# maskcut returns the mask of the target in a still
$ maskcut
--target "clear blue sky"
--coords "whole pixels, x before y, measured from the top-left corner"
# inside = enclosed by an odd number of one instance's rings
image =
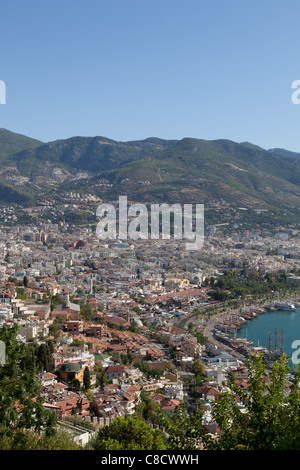
[[[6,82],[6,105],[0,105],[0,127],[46,141],[75,136],[103,136],[122,141],[141,139],[154,136],[169,139],[189,137],[208,139],[227,138],[238,142],[249,141],[265,148],[283,147],[300,152],[300,105],[291,104],[292,81],[300,79],[300,2],[296,0],[205,0],[41,0],[11,0],[0,5],[1,24],[0,31],[1,48],[0,79]]]

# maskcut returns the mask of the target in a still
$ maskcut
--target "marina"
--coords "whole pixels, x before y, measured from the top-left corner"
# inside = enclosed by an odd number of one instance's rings
[[[290,369],[294,369],[294,365],[291,361],[293,351],[292,346],[293,342],[300,339],[300,304],[299,299],[295,299],[287,302],[273,302],[260,307],[251,307],[245,308],[226,314],[218,323],[214,325],[213,336],[217,341],[229,347],[234,351],[246,357],[255,352],[261,352],[267,362],[271,362],[277,359],[284,353],[287,355]]]

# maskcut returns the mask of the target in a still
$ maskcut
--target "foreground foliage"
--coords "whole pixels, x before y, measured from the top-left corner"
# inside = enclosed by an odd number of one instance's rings
[[[220,399],[212,404],[212,416],[219,429],[218,435],[211,435],[202,423],[202,411],[188,417],[183,408],[179,407],[173,415],[168,416],[146,394],[142,394],[136,415],[116,418],[111,424],[100,429],[90,442],[88,448],[94,450],[188,450],[202,448],[208,450],[300,450],[300,392],[299,388],[300,372],[298,368],[292,377],[284,354],[269,370],[260,355],[255,355],[248,360],[248,387],[241,390],[234,375]],[[58,428],[55,414],[44,409],[39,384],[36,379],[37,364],[24,361],[28,353],[27,346],[19,344],[16,339],[17,327],[5,327],[0,330],[0,340],[5,341],[8,362],[0,368],[0,450],[78,450],[83,448],[69,435]],[[165,434],[159,429],[153,429],[150,424],[164,426]]]
[[[253,357],[249,362],[249,380],[247,390],[241,390],[233,379],[229,387],[229,391],[222,394],[221,400],[214,405],[213,416],[222,433],[219,439],[207,442],[207,447],[212,449],[229,450],[237,449],[248,450],[300,450],[300,398],[299,383],[300,375],[298,369],[293,379],[289,381],[287,359],[284,354],[274,365],[273,369],[269,372],[263,361],[262,357],[258,355]],[[246,412],[242,411],[246,408]]]
[[[43,399],[39,396],[40,386],[36,378],[37,369],[34,368],[22,369],[20,365],[22,359],[26,353],[26,346],[18,344],[16,337],[18,329],[16,326],[10,327],[4,327],[1,329],[0,338],[6,345],[7,356],[9,359],[6,364],[0,367],[0,424],[2,435],[6,435],[16,431],[24,431],[29,430],[37,434],[43,433],[47,436],[53,435],[55,429],[56,419],[54,414],[45,410],[43,406]]]
[[[7,450],[81,450],[84,448],[79,445],[67,431],[58,430],[51,436],[44,434],[37,435],[29,431],[20,431],[13,429],[5,428],[0,428],[0,451]]]
[[[92,445],[94,450],[165,450],[166,448],[161,430],[153,429],[143,421],[136,416],[130,416],[132,417],[116,418],[111,424],[100,429]]]

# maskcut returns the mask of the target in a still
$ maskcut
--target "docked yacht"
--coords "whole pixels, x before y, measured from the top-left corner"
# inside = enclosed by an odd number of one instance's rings
[[[276,308],[278,308],[282,310],[290,310],[288,311],[294,310],[296,309],[295,305],[292,303],[277,303],[275,304]]]

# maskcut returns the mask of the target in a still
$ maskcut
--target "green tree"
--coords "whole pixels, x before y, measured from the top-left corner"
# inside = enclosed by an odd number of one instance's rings
[[[196,375],[201,374],[199,375],[204,375],[205,370],[204,365],[201,360],[197,359],[193,362],[192,369],[193,373]]]
[[[91,321],[93,317],[93,311],[90,305],[86,304],[80,304],[80,314],[84,317],[86,321]]]
[[[55,429],[56,419],[54,414],[44,409],[43,404],[44,400],[40,395],[40,386],[36,379],[36,372],[35,367],[21,369],[21,360],[24,356],[26,351],[26,347],[18,343],[16,339],[18,328],[17,326],[10,327],[4,326],[0,331],[0,339],[6,344],[7,362],[0,369],[0,381],[1,385],[0,390],[0,440],[8,438],[15,432],[21,432],[29,430],[38,434],[43,433],[47,435],[53,434]]]
[[[167,448],[171,450],[195,450],[199,448],[199,444],[204,436],[206,435],[206,431],[202,424],[202,413],[198,413],[188,416],[185,413],[182,405],[176,409],[171,417],[164,417],[164,425],[169,436],[167,442]]]
[[[76,392],[80,391],[81,385],[79,380],[75,378],[76,379],[71,380],[70,383],[75,390]]]
[[[288,378],[287,358],[284,354],[274,365],[270,372],[260,355],[256,355],[249,361],[249,378],[247,390],[241,390],[234,377],[229,385],[229,391],[223,393],[220,400],[213,405],[213,416],[221,431],[220,438],[206,442],[208,449],[229,450],[239,449],[244,450],[300,450],[300,397],[299,382],[300,374],[298,369],[290,385]],[[286,388],[289,383],[290,393],[286,396]],[[240,404],[245,408],[246,412],[242,410]]]
[[[28,284],[28,279],[26,275],[23,277],[23,283],[25,290],[27,288]]]
[[[211,436],[202,424],[203,409],[193,415],[187,416],[181,406],[176,410],[173,416],[165,418],[165,427],[169,437],[167,443],[168,449],[197,449],[200,443],[207,450],[300,450],[300,368],[291,380],[285,354],[275,363],[270,371],[260,355],[255,355],[249,359],[248,368],[248,387],[246,391],[239,387],[234,376],[228,385],[228,390],[222,393],[220,399],[212,404],[212,417],[221,432],[216,436]]]
[[[96,386],[101,386],[107,384],[108,382],[106,375],[105,376],[104,371],[103,371],[99,373],[96,373]]]
[[[204,378],[203,374],[196,374],[195,379],[195,385],[198,386],[202,386],[205,380],[205,376]]]
[[[55,318],[53,322],[49,327],[49,334],[54,337],[55,341],[57,339],[62,331],[63,327],[63,323],[62,319],[56,318]]]
[[[150,426],[136,416],[129,417],[121,417],[115,418],[111,424],[100,429],[92,444],[92,448],[95,450],[164,450],[166,449],[163,438],[162,431],[157,429],[153,430]]]
[[[38,366],[41,371],[43,370],[48,371],[50,370],[51,358],[52,357],[51,350],[48,344],[44,343],[42,343],[39,347],[37,351],[37,362]]]
[[[12,451],[21,450],[82,450],[82,446],[78,445],[68,431],[58,430],[54,435],[48,436],[43,435],[38,437],[33,433],[14,429],[8,434],[0,436],[0,450],[14,450]]]
[[[129,327],[129,329],[130,331],[135,333],[139,331],[138,327],[133,323],[131,323]]]
[[[65,301],[63,297],[59,293],[57,294],[51,295],[51,310],[53,310],[59,305],[63,304]]]
[[[18,287],[16,288],[17,298],[21,300],[26,300],[27,296],[25,293],[24,288]]]
[[[21,370],[26,370],[34,369],[35,371],[36,365],[36,360],[35,351],[34,347],[27,347],[22,358],[20,360],[20,367],[23,369]]]
[[[54,345],[52,340],[51,339],[46,341],[48,342],[46,343],[48,346],[49,350],[49,354],[52,355],[54,352]]]
[[[140,402],[135,408],[135,414],[141,419],[148,423],[157,424],[163,424],[161,417],[162,417],[161,408],[146,392],[142,391],[140,397]]]
[[[86,366],[84,370],[83,377],[83,387],[85,391],[90,389],[91,388],[91,384],[90,373],[89,368]]]

